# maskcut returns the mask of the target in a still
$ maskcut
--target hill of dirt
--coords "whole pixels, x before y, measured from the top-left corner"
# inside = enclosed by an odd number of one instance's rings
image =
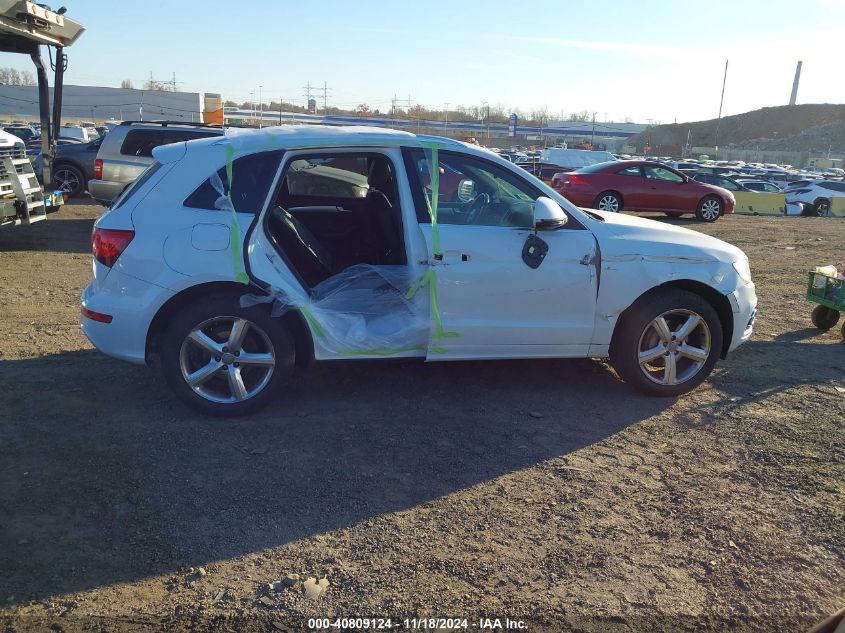
[[[712,120],[655,126],[631,138],[629,143],[641,150],[647,141],[653,148],[686,145],[688,136],[691,146],[704,147],[720,146],[741,148],[792,151],[831,151],[837,153],[845,152],[845,104],[803,104],[802,105],[770,107],[738,115],[723,117],[717,131],[717,119]]]

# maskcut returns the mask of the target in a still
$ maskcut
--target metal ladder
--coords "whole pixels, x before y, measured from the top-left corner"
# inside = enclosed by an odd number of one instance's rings
[[[39,184],[33,169],[30,159],[26,157],[2,156],[0,160],[0,224],[28,225],[46,218],[46,208],[43,190]]]

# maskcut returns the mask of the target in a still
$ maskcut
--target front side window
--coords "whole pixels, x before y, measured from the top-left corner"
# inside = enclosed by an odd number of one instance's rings
[[[184,202],[184,206],[198,209],[219,210],[229,208],[220,199],[231,195],[232,203],[236,211],[255,214],[259,212],[266,198],[268,190],[277,172],[282,155],[282,151],[269,151],[249,155],[236,159],[232,165],[232,183],[228,182],[227,170],[224,166],[202,183]]]
[[[682,176],[666,168],[653,166],[644,166],[645,178],[674,182],[683,182],[684,180]]]
[[[445,151],[440,151],[439,159],[438,223],[484,226],[495,226],[529,228],[533,226],[533,210],[535,201],[542,193],[507,170],[490,162],[467,155]],[[431,222],[424,199],[431,199],[430,153],[420,149],[406,150],[406,165],[408,169],[419,221],[423,223]]]
[[[720,179],[719,187],[720,186],[725,189],[735,191],[740,188],[733,182],[729,180],[725,179]]]

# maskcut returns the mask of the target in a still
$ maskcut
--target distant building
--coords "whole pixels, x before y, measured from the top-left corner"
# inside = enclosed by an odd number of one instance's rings
[[[83,120],[101,122],[107,120],[148,120],[201,121],[204,102],[203,93],[159,91],[87,86],[65,85],[63,90],[62,119],[66,124]],[[0,119],[38,119],[38,103],[37,86],[20,86],[0,85]],[[209,95],[220,100],[220,95]],[[52,103],[52,88],[49,95]]]

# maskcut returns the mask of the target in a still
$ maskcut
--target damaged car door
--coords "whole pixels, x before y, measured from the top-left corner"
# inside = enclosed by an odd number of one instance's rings
[[[438,151],[438,173],[461,178],[456,186],[437,187],[437,233],[439,252],[435,252],[434,231],[428,209],[432,199],[430,150],[405,149],[405,160],[420,226],[429,249],[437,292],[438,311],[446,337],[430,342],[428,359],[440,359],[584,356],[592,339],[596,300],[596,240],[577,220],[535,227],[534,210],[543,193],[517,175],[490,161],[453,151]],[[539,263],[530,256],[542,243],[548,246]],[[558,205],[546,197],[546,204]]]

